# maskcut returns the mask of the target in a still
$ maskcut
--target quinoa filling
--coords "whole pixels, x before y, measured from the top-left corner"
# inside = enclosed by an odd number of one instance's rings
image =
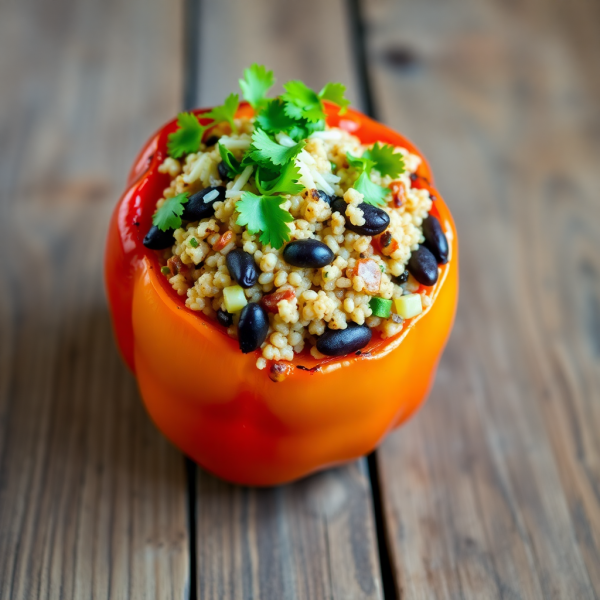
[[[166,236],[164,243],[153,242],[151,229],[144,243],[159,253],[162,274],[190,308],[221,324],[228,335],[238,340],[242,352],[258,351],[256,366],[263,370],[269,361],[292,361],[297,354],[307,351],[316,359],[355,352],[369,342],[373,331],[384,339],[400,334],[405,320],[420,314],[431,302],[428,292],[437,279],[438,263],[446,262],[445,237],[435,217],[428,217],[433,202],[427,190],[413,187],[411,175],[419,168],[420,158],[401,147],[362,144],[358,138],[345,130],[326,126],[291,137],[287,130],[264,132],[260,118],[230,118],[211,126],[209,138],[199,143],[195,151],[165,158],[158,170],[172,178],[157,204],[155,218],[171,208],[175,217],[154,232],[155,237]],[[268,172],[261,166],[268,149],[270,160],[282,162]],[[282,192],[264,195],[266,189],[280,185]],[[289,170],[289,183],[281,184]]]

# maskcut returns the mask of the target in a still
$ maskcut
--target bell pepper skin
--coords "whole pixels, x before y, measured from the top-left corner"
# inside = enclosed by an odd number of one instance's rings
[[[295,357],[284,380],[275,384],[265,370],[255,368],[258,353],[242,354],[236,341],[228,337],[221,326],[185,307],[185,299],[177,295],[161,272],[156,254],[142,246],[157,201],[171,179],[157,170],[166,155],[167,135],[177,127],[174,120],[157,132],[142,150],[131,171],[126,192],[116,206],[110,225],[105,258],[106,286],[116,339],[124,360],[136,376],[143,401],[154,422],[167,438],[203,467],[225,480],[248,485],[274,485],[297,479],[312,472],[356,458],[373,450],[388,432],[409,418],[424,401],[432,384],[439,359],[453,324],[458,292],[458,257],[457,238],[452,216],[440,195],[432,186],[431,172],[424,159],[413,185],[428,188],[435,199],[431,213],[437,216],[447,234],[450,247],[449,263],[441,266],[438,281],[431,290],[432,305],[410,321],[398,336],[382,341],[377,334],[361,354],[318,360],[304,354]],[[415,154],[421,155],[408,140],[386,127],[351,109],[341,117],[328,105],[328,124],[348,129],[366,143],[380,141],[405,147]],[[251,115],[251,109],[242,103],[239,114]]]

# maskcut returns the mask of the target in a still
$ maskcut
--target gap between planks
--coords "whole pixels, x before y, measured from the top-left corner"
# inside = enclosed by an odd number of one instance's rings
[[[191,110],[197,106],[198,102],[197,96],[199,73],[198,63],[199,51],[199,37],[196,33],[196,25],[199,21],[200,7],[200,0],[184,0],[182,29],[184,34],[183,47],[183,110]],[[189,533],[188,537],[189,545],[189,600],[197,600],[198,594],[197,539],[197,477],[198,467],[192,459],[184,456],[187,491],[187,512]]]

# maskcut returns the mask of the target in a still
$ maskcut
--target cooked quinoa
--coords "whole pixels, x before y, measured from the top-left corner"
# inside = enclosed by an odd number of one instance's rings
[[[232,181],[224,182],[217,168],[221,160],[217,144],[188,155],[182,162],[168,156],[158,169],[173,178],[157,208],[167,199],[184,192],[193,193],[210,186],[226,186],[226,201],[216,203],[213,217],[190,223],[174,231],[176,244],[162,256],[165,261],[176,257],[191,270],[177,273],[177,259],[171,261],[175,268],[166,277],[178,294],[186,297],[186,306],[216,320],[218,309],[225,310],[223,289],[234,284],[226,264],[226,255],[237,246],[253,256],[260,273],[256,285],[243,290],[248,301],[259,303],[265,295],[293,290],[295,297],[278,301],[276,314],[269,313],[269,333],[261,348],[264,359],[290,361],[307,347],[314,358],[323,358],[316,348],[316,338],[327,329],[345,329],[350,321],[377,330],[385,340],[402,330],[402,321],[395,316],[385,319],[373,316],[369,304],[373,295],[392,300],[420,286],[412,278],[398,286],[393,279],[402,275],[412,252],[424,241],[422,223],[431,208],[432,201],[428,191],[411,187],[411,176],[420,165],[420,158],[400,146],[394,149],[403,155],[406,169],[398,178],[404,189],[404,202],[397,208],[388,203],[383,209],[390,217],[388,231],[398,244],[390,255],[374,253],[370,238],[345,229],[346,218],[356,225],[365,223],[359,206],[364,197],[352,187],[357,177],[355,169],[348,166],[347,153],[358,156],[368,149],[358,138],[337,127],[311,135],[298,159],[301,164],[303,192],[288,197],[282,208],[289,211],[294,219],[290,224],[291,240],[316,239],[325,243],[336,256],[331,264],[319,269],[292,267],[282,259],[283,248],[274,249],[261,243],[258,238],[236,223],[238,215],[234,206],[244,190],[258,192],[249,174],[242,173]],[[239,160],[250,145],[253,122],[249,119],[236,120],[238,135],[222,135],[219,142],[228,147]],[[379,284],[369,284],[352,270],[360,259],[373,260],[381,274]],[[326,192],[343,198],[347,204],[346,215],[332,212],[328,203],[320,197],[316,181],[327,184]],[[373,171],[370,179],[387,188],[393,181]],[[226,232],[233,234],[225,246],[219,250],[219,241]],[[226,331],[233,338],[237,338],[237,327],[233,323]],[[259,368],[266,363],[258,361]]]
[[[316,359],[325,358],[316,345],[333,332],[356,328],[367,333],[363,347],[375,331],[384,340],[401,332],[404,318],[415,316],[432,303],[424,284],[431,286],[437,279],[437,264],[446,261],[423,246],[433,234],[423,225],[433,204],[428,190],[412,186],[421,159],[403,147],[386,147],[386,161],[403,165],[394,178],[363,162],[383,149],[361,144],[358,138],[342,128],[322,126],[299,140],[282,131],[263,132],[255,117],[233,118],[233,112],[230,119],[212,126],[209,139],[196,145],[197,150],[165,158],[158,170],[172,179],[157,203],[155,215],[179,199],[211,204],[204,218],[192,220],[184,214],[168,233],[167,245],[146,246],[158,249],[162,273],[176,292],[185,299],[186,306],[221,324],[228,335],[239,340],[241,351],[259,351],[256,364],[262,370],[271,361],[292,361],[295,355],[307,351]],[[292,150],[287,167],[294,167],[296,193],[275,195],[263,189],[274,179],[259,183],[260,165],[246,160],[258,146],[257,136],[278,155]],[[280,236],[269,243],[241,217],[240,201],[247,197],[256,201],[267,192],[266,202],[276,201],[286,214],[279,212]],[[246,307],[253,307],[260,331],[249,344],[239,336]],[[323,262],[317,268],[298,263],[294,253],[308,250]],[[251,283],[240,281],[239,263],[252,273]],[[284,96],[269,102],[280,110],[288,100]],[[375,202],[363,195],[379,189],[380,198]],[[371,226],[378,219],[385,224],[375,231]],[[275,176],[283,177],[285,166],[281,166]],[[235,173],[227,167],[235,162]]]

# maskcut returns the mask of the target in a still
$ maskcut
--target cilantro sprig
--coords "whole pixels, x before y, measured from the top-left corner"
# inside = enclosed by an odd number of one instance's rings
[[[184,192],[173,197],[166,199],[162,206],[155,211],[152,218],[152,223],[160,230],[164,232],[170,229],[176,229],[180,227],[182,223],[181,216],[184,210],[184,204],[188,202],[189,198],[188,194]]]
[[[260,241],[277,249],[290,239],[289,223],[294,219],[282,206],[286,199],[281,196],[300,193],[305,187],[299,183],[302,174],[296,162],[309,136],[316,131],[324,131],[326,124],[325,100],[336,104],[343,115],[350,103],[345,97],[346,88],[340,83],[329,83],[318,93],[299,81],[289,81],[284,86],[284,94],[269,100],[266,95],[275,82],[273,73],[257,63],[244,70],[244,77],[238,81],[243,97],[255,110],[255,126],[250,147],[240,160],[227,148],[219,143],[218,149],[227,174],[231,178],[238,176],[249,166],[253,167],[255,185],[258,195],[245,190],[236,204],[237,222],[253,233],[260,233]],[[231,93],[223,104],[200,116],[211,121],[206,125],[201,125],[198,117],[192,113],[181,113],[178,117],[178,129],[168,136],[168,154],[176,159],[198,150],[206,130],[218,123],[225,122],[236,132],[235,118],[239,105],[239,94]],[[165,201],[153,216],[153,223],[162,230],[180,227],[187,194],[181,194]],[[375,155],[362,158],[355,166],[361,173],[356,185],[366,188],[373,185],[368,177],[371,168],[377,168],[375,164],[392,164],[387,154],[381,156]],[[278,143],[274,138],[279,131],[284,133],[296,143],[290,146]],[[374,192],[367,190],[364,197],[374,197]]]
[[[318,95],[321,100],[327,100],[339,106],[340,106],[340,115],[342,115],[346,112],[350,102],[344,95],[347,87],[340,83],[330,83],[332,82],[326,84],[324,88],[320,91]]]
[[[393,179],[397,178],[400,174],[404,172],[405,168],[404,162],[402,154],[394,152],[394,147],[387,144],[379,145],[378,141],[369,149],[363,153],[363,158],[370,159],[374,164],[374,168],[379,171],[382,176],[389,176]]]
[[[305,141],[301,140],[292,146],[286,146],[275,141],[261,127],[256,127],[252,136],[252,143],[240,164],[240,168],[251,165],[255,168],[255,183],[260,195],[245,191],[236,205],[236,209],[239,214],[237,224],[247,227],[251,233],[260,233],[261,242],[277,249],[290,239],[290,228],[286,225],[294,219],[281,205],[285,200],[280,194],[294,194],[302,191],[305,187],[298,183],[301,175],[295,159],[305,146]]]
[[[321,120],[314,122],[310,122],[306,119],[302,118],[296,119],[290,116],[286,112],[286,103],[278,98],[268,102],[264,109],[257,114],[256,121],[261,128],[272,135],[279,132],[284,132],[295,141],[300,141],[310,136],[313,132],[325,130],[325,121]]]
[[[296,194],[301,192],[305,187],[298,183],[301,176],[300,169],[294,162],[290,161],[283,168],[279,173],[270,172],[259,167],[256,172],[255,179],[256,186],[259,192],[264,195],[283,194]]]
[[[240,161],[238,161],[230,150],[221,144],[219,142],[218,146],[219,152],[223,163],[226,167],[228,176],[233,179],[237,175],[243,171],[245,167],[242,166]]]
[[[323,100],[328,100],[340,106],[340,114],[344,114],[350,102],[344,96],[346,88],[342,83],[328,83],[318,94],[300,81],[291,81],[283,86],[286,92],[281,97],[285,104],[285,112],[288,116],[297,121],[305,120],[310,123],[323,123],[323,130],[326,117]]]
[[[239,98],[237,94],[230,94],[225,101],[223,105],[215,107],[210,111],[201,115],[202,118],[211,119],[210,123],[204,126],[200,124],[198,117],[192,113],[179,113],[177,121],[178,129],[168,135],[167,146],[168,154],[174,158],[179,158],[186,154],[197,152],[201,143],[206,130],[221,122],[228,122],[235,133],[236,129],[234,120],[239,104]]]
[[[323,105],[318,95],[301,81],[291,81],[283,86],[286,92],[281,96],[285,103],[285,113],[291,118],[298,121],[305,120],[309,122],[314,123],[324,120],[325,117]]]
[[[234,121],[234,117],[237,111],[239,104],[239,98],[238,94],[232,93],[226,99],[223,105],[215,107],[210,111],[201,115],[205,118],[208,118],[212,120],[211,126],[221,122],[228,122],[235,133],[237,130]]]
[[[295,159],[305,145],[305,141],[301,141],[290,147],[284,146],[274,141],[260,128],[255,128],[252,137],[252,144],[248,156],[255,164],[272,169],[279,166],[285,165]]]
[[[367,171],[363,171],[353,186],[356,190],[364,196],[364,202],[377,206],[381,206],[385,205],[385,198],[389,190],[372,182],[369,174]]]
[[[372,148],[365,151],[361,157],[356,157],[348,153],[346,154],[349,165],[353,167],[359,172],[359,176],[353,187],[364,196],[364,201],[367,203],[380,206],[385,204],[385,198],[388,194],[389,190],[372,182],[370,178],[370,174],[373,169],[377,170],[382,176],[398,177],[405,169],[402,155],[398,153],[394,153],[394,147],[386,144],[380,145],[378,141]]]
[[[285,104],[281,99],[277,98],[268,101],[263,109],[256,115],[256,123],[264,130],[268,132],[278,132],[282,131],[287,132],[297,124],[296,120],[289,116],[285,112]]]
[[[244,78],[239,80],[240,89],[242,90],[243,96],[250,104],[255,109],[261,108],[266,102],[265,96],[268,90],[273,86],[275,79],[272,71],[268,71],[264,66],[255,63],[244,71]]]
[[[259,238],[262,243],[276,249],[281,247],[290,237],[290,229],[286,224],[293,221],[292,215],[280,206],[287,200],[281,196],[259,196],[247,191],[242,194],[241,198],[236,204],[236,210],[240,213],[236,223],[242,226],[246,226],[249,232],[253,234],[261,233]]]
[[[201,125],[195,115],[191,113],[179,113],[177,121],[178,129],[169,135],[167,144],[168,154],[174,158],[179,158],[186,154],[198,151],[206,127]]]

